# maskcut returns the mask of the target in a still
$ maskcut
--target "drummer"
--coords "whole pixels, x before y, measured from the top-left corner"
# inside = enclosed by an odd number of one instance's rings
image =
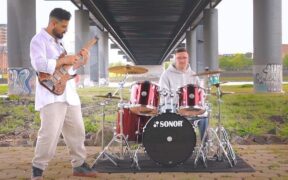
[[[178,97],[176,92],[178,88],[182,87],[188,84],[199,84],[199,79],[197,76],[193,76],[195,73],[191,68],[189,64],[189,56],[188,52],[186,48],[181,47],[175,50],[175,62],[172,63],[162,74],[159,81],[159,85],[161,90],[166,90],[171,91],[174,95],[173,102],[175,105],[178,104]],[[207,113],[203,113],[205,114],[197,117],[199,130],[201,139],[202,140],[205,131],[208,125],[208,122]],[[160,103],[161,104],[165,103],[164,102],[163,97],[162,96]],[[192,117],[187,117],[188,120],[193,119],[193,120],[196,118]]]

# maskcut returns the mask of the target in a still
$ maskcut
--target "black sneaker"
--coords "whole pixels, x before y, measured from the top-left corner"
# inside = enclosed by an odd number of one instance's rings
[[[73,176],[77,176],[90,177],[96,177],[97,173],[92,169],[90,167],[85,161],[82,165],[77,167],[73,168]]]
[[[36,167],[32,166],[32,175],[31,180],[42,180],[43,179],[42,174],[43,176],[43,170]]]

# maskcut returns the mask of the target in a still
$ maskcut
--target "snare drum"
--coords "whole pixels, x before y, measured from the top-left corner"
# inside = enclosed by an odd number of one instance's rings
[[[174,113],[164,113],[159,115],[152,117],[148,122],[144,128],[143,137],[143,144],[147,153],[151,159],[160,164],[164,166],[175,166],[179,164],[183,163],[191,156],[193,151],[196,144],[196,135],[193,127],[191,123],[184,117]]]
[[[130,109],[133,113],[140,115],[149,116],[153,116],[157,114],[159,102],[159,94],[158,89],[159,89],[158,85],[148,81],[144,81],[140,82],[136,82],[131,86]]]
[[[128,107],[124,107],[123,110],[122,118],[123,128],[123,133],[125,137],[128,136],[127,140],[130,141],[142,142],[142,135],[143,129],[150,117],[146,116],[140,116],[133,113],[132,113]],[[119,134],[121,133],[120,127],[120,116],[121,118],[120,110],[118,111],[116,129],[116,133]]]
[[[205,112],[204,99],[204,90],[200,87],[197,85],[189,84],[185,86],[178,89],[179,96],[179,108],[178,113],[183,116],[189,116],[187,117],[194,116],[195,116],[203,114]]]

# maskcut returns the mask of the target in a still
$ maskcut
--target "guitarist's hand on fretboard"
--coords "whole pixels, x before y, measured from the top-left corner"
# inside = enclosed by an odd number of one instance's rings
[[[88,60],[90,55],[89,56],[89,52],[88,49],[84,48],[82,48],[78,55],[78,57],[81,59],[77,61],[73,66],[74,71],[76,69],[77,69],[82,66],[86,64]]]
[[[64,65],[71,65],[76,64],[79,60],[79,56],[75,55],[63,55],[63,56],[61,55],[59,59],[58,59],[56,64],[56,68],[60,67]]]

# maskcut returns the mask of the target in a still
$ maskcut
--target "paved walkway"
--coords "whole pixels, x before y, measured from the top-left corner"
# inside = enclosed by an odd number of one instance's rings
[[[127,180],[138,179],[147,179],[151,180],[158,179],[162,180],[175,179],[185,180],[196,179],[214,179],[212,180],[221,179],[253,179],[257,180],[268,179],[288,179],[288,145],[253,145],[245,146],[243,145],[233,146],[238,155],[242,157],[245,161],[253,167],[256,171],[252,173],[134,173],[123,173],[117,174],[99,173],[99,176],[95,179],[109,179],[116,180],[123,179]],[[31,160],[33,156],[33,147],[2,147],[0,150],[0,180],[17,179],[22,180],[29,179],[31,175]],[[94,179],[96,178],[80,178],[71,176],[71,169],[68,152],[66,147],[58,147],[56,156],[50,163],[48,168],[44,174],[46,180],[70,179],[75,180]],[[93,164],[95,154],[100,151],[100,147],[87,147],[88,153],[88,163]]]

